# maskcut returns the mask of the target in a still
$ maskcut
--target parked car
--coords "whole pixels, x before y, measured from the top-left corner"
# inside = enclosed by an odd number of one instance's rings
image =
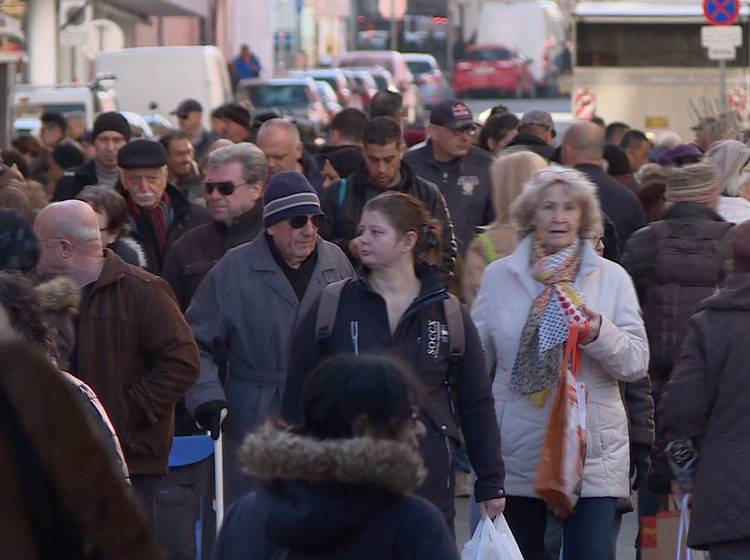
[[[374,80],[379,91],[398,91],[398,88],[390,72],[383,68],[375,67],[367,68]]]
[[[399,91],[403,97],[403,105],[406,122],[410,125],[419,124],[423,116],[423,110],[416,85],[412,74],[402,54],[397,51],[350,51],[339,56],[333,65],[340,68],[363,67],[367,68],[380,67],[387,69],[392,75]]]
[[[503,96],[513,95],[520,98],[524,96],[535,97],[535,83],[529,68],[531,61],[511,45],[495,44],[470,45],[466,50],[463,57],[456,65],[453,87],[457,96],[472,94],[480,91],[494,97],[498,95]]]
[[[359,97],[362,103],[362,107],[363,111],[368,112],[371,100],[378,91],[377,85],[374,79],[368,70],[364,69],[347,68],[343,70],[347,76],[354,84],[354,91]]]
[[[241,80],[238,85],[238,98],[247,99],[252,103],[257,112],[274,111],[282,116],[308,120],[319,135],[329,126],[330,119],[316,88],[314,80],[308,76],[303,78],[292,78],[274,79],[254,78]]]
[[[331,120],[332,120],[335,115],[342,110],[342,105],[338,102],[336,94],[331,86],[328,82],[321,80],[315,80],[315,85],[318,93]]]
[[[416,84],[419,90],[422,102],[425,107],[429,109],[443,99],[451,95],[450,87],[434,56],[430,54],[418,53],[403,53],[404,58],[415,79]]]
[[[313,68],[315,69],[290,71],[287,75],[291,78],[300,78],[309,76],[315,80],[319,80],[327,82],[333,89],[336,94],[338,101],[342,107],[349,107],[353,104],[352,92],[349,81],[343,71],[337,68]]]

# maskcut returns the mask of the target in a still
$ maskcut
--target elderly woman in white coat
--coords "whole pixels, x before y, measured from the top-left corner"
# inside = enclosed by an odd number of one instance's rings
[[[597,255],[593,245],[601,230],[601,215],[594,185],[579,171],[555,166],[537,173],[513,205],[512,214],[521,241],[512,255],[488,265],[472,313],[489,362],[495,369],[493,388],[505,464],[506,517],[526,560],[544,559],[544,537],[548,507],[535,490],[536,475],[554,397],[561,376],[563,353],[568,334],[567,322],[557,299],[551,296],[555,288],[570,293],[590,322],[579,340],[582,359],[579,375],[587,389],[586,455],[581,496],[573,515],[564,520],[564,560],[615,560],[614,527],[617,499],[629,496],[629,448],[627,420],[617,381],[633,382],[647,375],[648,343],[635,290],[627,273],[620,266]]]

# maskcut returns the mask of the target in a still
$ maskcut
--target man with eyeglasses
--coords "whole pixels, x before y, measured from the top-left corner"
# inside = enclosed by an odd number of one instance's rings
[[[268,418],[279,414],[286,376],[288,347],[296,322],[317,300],[324,287],[330,283],[356,275],[349,261],[337,246],[322,239],[318,234],[323,214],[316,191],[301,173],[292,171],[278,173],[272,177],[263,194],[263,232],[252,241],[232,249],[209,271],[195,293],[186,315],[200,350],[201,377],[186,396],[186,405],[198,423],[217,438],[220,430],[222,409],[229,410],[224,430],[225,455],[225,498],[228,504],[253,488],[252,479],[239,470],[236,453],[246,433]],[[216,362],[217,353],[224,353],[228,372],[223,382],[219,378]]]
[[[199,162],[203,159],[206,150],[209,144],[215,139],[215,135],[204,128],[202,121],[203,107],[196,99],[188,98],[179,103],[176,109],[170,113],[177,116],[179,129],[188,134],[195,153],[195,160]]]
[[[168,457],[172,439],[174,406],[199,376],[199,362],[196,344],[167,283],[138,267],[127,264],[111,250],[102,248],[96,212],[86,203],[77,199],[47,205],[38,215],[33,228],[40,242],[41,254],[36,268],[39,274],[63,274],[70,277],[81,290],[81,301],[75,321],[76,343],[69,359],[71,373],[92,387],[109,414],[122,444],[135,496],[141,501],[152,528],[160,479],[167,474]]]
[[[204,200],[213,221],[197,227],[180,238],[171,248],[164,267],[163,276],[172,286],[181,308],[186,310],[196,290],[206,274],[224,255],[229,249],[253,240],[262,229],[262,191],[267,175],[266,157],[258,147],[250,143],[240,143],[215,150],[208,157],[205,173]]]
[[[142,139],[138,139],[126,145],[118,152],[117,158],[121,181],[118,187],[119,192],[125,197],[128,208],[128,221],[133,236],[143,248],[147,258],[147,270],[156,274],[161,274],[167,253],[173,244],[185,233],[191,229],[210,221],[210,215],[207,209],[191,202],[180,190],[168,182],[167,153],[163,146],[158,142]]]
[[[462,102],[454,98],[448,98],[437,104],[432,110],[427,131],[429,138],[423,146],[409,150],[404,159],[418,176],[437,185],[445,199],[453,225],[459,253],[462,257],[478,226],[489,224],[494,218],[491,196],[490,168],[492,156],[471,144],[477,129],[471,110]]]

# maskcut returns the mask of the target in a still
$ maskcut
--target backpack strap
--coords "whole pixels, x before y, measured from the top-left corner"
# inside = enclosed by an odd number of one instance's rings
[[[443,304],[446,322],[449,334],[450,354],[452,362],[460,360],[464,354],[465,348],[465,339],[464,320],[460,303],[456,296],[449,292],[448,297],[443,300]]]
[[[344,287],[348,284],[351,279],[347,278],[328,284],[322,291],[316,318],[315,336],[318,341],[325,340],[331,337],[336,318],[340,297]]]
[[[347,191],[347,179],[342,177],[339,181],[338,193],[337,204],[337,208],[342,208],[346,195]]]
[[[477,236],[482,244],[484,255],[485,260],[488,264],[493,262],[498,259],[497,252],[492,241],[487,233],[482,233]]]

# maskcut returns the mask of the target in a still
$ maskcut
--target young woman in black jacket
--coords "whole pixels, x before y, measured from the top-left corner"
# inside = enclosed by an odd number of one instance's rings
[[[340,294],[335,321],[327,338],[320,337],[316,326],[320,301],[300,320],[293,339],[282,413],[292,423],[300,421],[300,390],[307,374],[325,357],[336,354],[364,352],[386,354],[399,358],[416,372],[426,395],[419,404],[421,421],[425,424],[427,433],[421,444],[421,452],[428,470],[428,477],[417,492],[441,509],[451,527],[454,515],[454,482],[452,456],[463,432],[470,460],[476,474],[475,495],[483,515],[495,516],[504,509],[503,465],[489,377],[479,339],[468,312],[462,308],[465,348],[460,356],[451,356],[451,336],[446,319],[444,301],[449,295],[429,267],[440,254],[440,228],[419,200],[402,193],[388,192],[371,199],[365,207],[360,224],[359,248],[363,267],[361,277],[346,284]]]

